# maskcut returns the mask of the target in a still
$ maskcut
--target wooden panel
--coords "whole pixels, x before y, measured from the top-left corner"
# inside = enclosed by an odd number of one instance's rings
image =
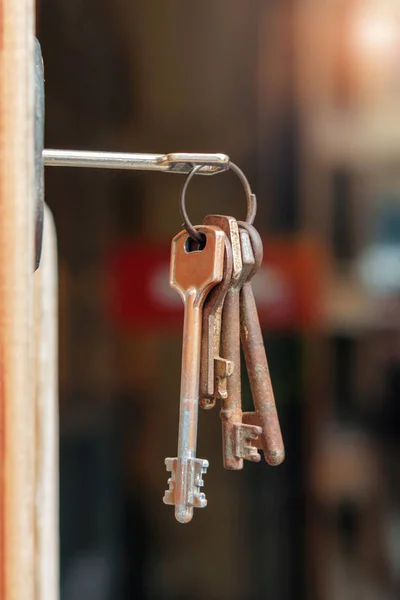
[[[34,488],[35,467],[34,444],[33,358],[33,277],[34,255],[33,199],[34,181],[34,116],[33,112],[34,88],[34,5],[32,0],[1,0],[0,5],[0,265],[0,596],[2,600],[34,600]]]

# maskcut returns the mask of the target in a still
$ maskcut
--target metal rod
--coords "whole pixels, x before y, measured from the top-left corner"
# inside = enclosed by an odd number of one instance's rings
[[[36,448],[36,528],[35,532],[36,564],[36,600],[59,600],[59,520],[58,516],[59,494],[58,448],[59,444],[58,384],[58,287],[56,231],[52,214],[46,204],[44,210],[43,250],[40,266],[34,274],[35,304],[35,372]]]
[[[230,158],[224,154],[198,154],[192,153],[154,154],[116,153],[88,151],[64,150],[44,149],[43,154],[44,164],[48,166],[78,167],[137,170],[144,170],[187,174],[197,165],[203,165],[198,173],[204,175],[211,175],[228,170]]]

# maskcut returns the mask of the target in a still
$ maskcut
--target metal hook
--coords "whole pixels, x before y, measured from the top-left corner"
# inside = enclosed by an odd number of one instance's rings
[[[184,226],[190,237],[200,243],[203,241],[203,234],[200,233],[195,229],[190,220],[186,208],[186,194],[187,188],[191,180],[201,167],[200,164],[194,167],[186,178],[181,192],[180,201],[180,213],[182,217]],[[252,225],[256,216],[257,206],[256,196],[252,193],[250,185],[243,171],[234,163],[230,161],[229,163],[229,167],[239,178],[243,186],[247,200],[247,208],[246,223]]]
[[[106,168],[104,169],[120,169],[148,171],[156,171],[174,173],[190,173],[193,167],[199,165],[200,169],[198,170],[200,175],[213,175],[229,169],[229,157],[224,154],[185,153],[153,154],[123,153],[108,152],[65,150],[44,149],[43,158],[45,166]]]

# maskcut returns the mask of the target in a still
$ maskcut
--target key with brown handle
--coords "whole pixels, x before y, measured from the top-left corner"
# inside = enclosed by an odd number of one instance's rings
[[[176,458],[167,458],[165,462],[167,470],[172,473],[168,481],[169,487],[164,496],[164,502],[175,506],[175,518],[183,524],[192,520],[194,507],[205,507],[207,503],[205,494],[199,491],[203,484],[202,477],[208,467],[208,460],[196,458],[199,394],[199,380],[202,320],[202,311],[205,300],[212,288],[220,282],[223,276],[225,240],[224,232],[214,227],[201,226],[195,229],[203,234],[204,248],[193,246],[193,241],[185,230],[181,232],[173,239],[171,251],[170,285],[179,293],[184,303],[184,316],[179,423],[178,452]]]
[[[251,442],[260,432],[259,427],[242,423],[240,357],[240,347],[239,294],[242,286],[254,266],[254,258],[249,238],[246,246],[241,243],[237,222],[233,217],[218,215],[209,215],[203,222],[219,227],[225,232],[231,244],[234,264],[231,284],[225,298],[222,311],[221,340],[221,356],[233,363],[233,370],[231,375],[226,379],[227,389],[226,397],[221,397],[221,409],[220,414],[222,422],[223,456],[224,468],[232,470],[239,470],[243,468],[243,459],[255,461],[259,460],[258,452]]]
[[[268,365],[263,338],[251,282],[263,261],[263,246],[262,241],[256,229],[251,225],[242,221],[238,222],[241,234],[247,233],[250,239],[255,259],[255,264],[241,290],[240,297],[240,324],[241,340],[254,403],[255,411],[243,413],[243,422],[252,425],[262,427],[262,432],[254,444],[264,452],[264,457],[267,463],[273,466],[281,464],[285,457],[285,452]]]

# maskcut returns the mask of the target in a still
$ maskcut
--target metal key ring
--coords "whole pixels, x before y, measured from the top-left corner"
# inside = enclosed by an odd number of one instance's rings
[[[183,220],[183,225],[190,237],[198,242],[203,241],[203,235],[196,230],[189,219],[186,207],[186,192],[190,182],[194,176],[202,167],[202,165],[196,165],[186,178],[181,192],[180,201],[180,213]],[[229,167],[239,178],[243,186],[247,200],[247,208],[246,223],[252,225],[255,219],[257,207],[256,196],[252,192],[248,181],[244,173],[237,165],[230,161],[229,163]]]

